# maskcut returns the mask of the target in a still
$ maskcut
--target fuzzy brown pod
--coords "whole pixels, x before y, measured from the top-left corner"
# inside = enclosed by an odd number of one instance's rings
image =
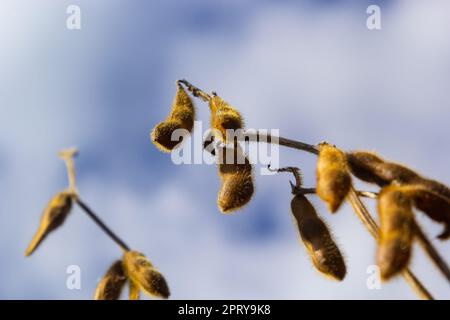
[[[408,184],[421,185],[429,190],[434,192],[450,200],[450,189],[443,184],[437,181],[423,177],[411,169],[403,165],[397,163],[386,161],[376,154],[371,152],[363,151],[355,151],[347,153],[347,158],[350,169],[353,175],[362,180],[370,183],[374,183],[382,187],[390,184],[394,181],[401,184]]]
[[[193,102],[186,91],[181,85],[177,85],[177,92],[172,107],[172,109],[168,117],[154,128],[151,134],[152,141],[162,152],[170,152],[181,144],[182,141],[175,141],[171,138],[174,131],[178,129],[183,129],[191,133],[193,128],[195,117],[195,110]]]
[[[72,201],[73,194],[67,191],[63,191],[56,194],[51,200],[48,204],[42,215],[39,227],[31,242],[25,252],[25,256],[30,256],[38,247],[42,242],[48,235],[50,233],[62,225],[70,212],[72,207]]]
[[[234,140],[229,137],[227,130],[233,130],[232,133],[236,130],[245,128],[241,114],[220,97],[215,95],[210,99],[209,103],[211,114],[211,127],[221,133],[221,137],[223,141],[228,142]]]
[[[334,146],[327,143],[321,143],[319,146],[319,151],[316,174],[317,174],[317,193],[320,198],[327,203],[330,212],[334,213],[338,210],[345,199],[351,187],[351,178],[347,164],[346,154]]]
[[[230,213],[241,208],[249,202],[254,192],[254,187],[252,175],[252,167],[247,157],[246,157],[238,143],[234,143],[234,147],[222,146],[218,147],[218,158],[223,160],[219,161],[218,168],[219,175],[222,184],[218,194],[217,204],[222,213]]]
[[[378,211],[380,219],[380,238],[378,246],[377,259],[377,263],[380,268],[380,273],[383,280],[387,280],[403,271],[407,266],[410,259],[415,226],[412,208],[412,200],[399,186],[391,185],[383,188],[380,193],[378,199]]]
[[[170,295],[169,288],[165,279],[163,276],[142,253],[135,251],[128,251],[124,253],[123,262],[125,271],[132,284],[147,294],[151,296],[167,299]]]
[[[302,240],[310,257],[316,269],[323,274],[335,280],[342,281],[346,274],[346,267],[344,259],[329,230],[325,223],[318,215],[314,207],[305,196],[301,194],[296,194],[291,202],[291,209]]]
[[[127,280],[123,266],[122,261],[118,260],[119,261],[114,262],[100,281],[97,286],[94,296],[94,300],[118,300],[122,292],[124,286]]]
[[[421,185],[402,185],[399,189],[410,197],[413,201],[414,206],[421,211],[425,213],[428,217],[437,222],[444,223],[444,229],[441,234],[438,235],[438,238],[442,240],[448,239],[450,236],[450,201],[446,198],[436,193]]]

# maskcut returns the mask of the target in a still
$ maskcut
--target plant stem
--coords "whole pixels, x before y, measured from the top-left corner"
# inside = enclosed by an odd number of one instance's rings
[[[78,204],[83,210],[101,229],[117,244],[118,244],[123,251],[129,251],[130,249],[121,238],[120,238],[108,227],[106,225],[85,203],[78,197],[77,196],[76,201]]]
[[[449,267],[427,237],[420,226],[419,226],[416,221],[415,226],[415,233],[418,239],[419,243],[435,264],[436,266],[442,273],[450,282],[450,269]]]
[[[202,99],[202,100],[206,102],[210,101],[212,97],[208,94],[202,90],[191,84],[191,83],[184,79],[180,79],[182,80],[177,80],[176,82],[178,85],[181,84],[185,85],[188,90],[189,91],[196,97],[198,97]]]
[[[366,197],[372,199],[376,199],[378,193],[369,191],[364,191],[356,190],[357,195],[361,197]],[[317,194],[317,189],[315,188],[297,188],[298,192],[302,194]]]
[[[72,148],[68,149],[62,150],[59,153],[59,157],[64,160],[66,165],[68,177],[69,184],[68,191],[74,194],[77,194],[76,181],[76,172],[74,162],[74,158],[78,155],[78,151],[77,148]]]
[[[352,186],[348,195],[347,198],[349,202],[352,206],[355,212],[371,234],[378,243],[379,240],[379,229],[376,223],[365,206],[362,202],[354,188]],[[411,272],[409,268],[407,268],[401,273],[404,278],[422,299],[433,300],[433,297],[416,276]]]
[[[245,136],[250,138],[250,141],[260,142],[272,144],[276,144],[290,148],[305,151],[313,154],[318,155],[319,153],[317,146],[309,144],[303,142],[290,139],[279,136],[272,136],[271,134],[252,131],[245,131]]]

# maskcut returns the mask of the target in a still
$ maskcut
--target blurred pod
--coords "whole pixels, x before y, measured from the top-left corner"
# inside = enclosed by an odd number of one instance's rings
[[[47,236],[51,232],[63,224],[66,218],[70,212],[72,205],[72,198],[73,194],[67,191],[63,191],[55,195],[48,204],[41,218],[40,224],[39,228],[25,252],[25,256],[30,256],[37,248],[40,244]]]
[[[319,154],[317,164],[317,194],[323,201],[327,202],[329,210],[333,213],[337,211],[346,197],[351,187],[351,177],[349,172],[345,153],[333,146],[327,143],[321,143],[319,146]]]
[[[408,195],[413,201],[414,206],[421,211],[425,213],[428,217],[437,222],[444,223],[444,229],[442,233],[438,237],[439,239],[444,240],[450,238],[450,201],[446,198],[434,192],[429,190],[421,185],[405,185],[401,187],[401,191]]]
[[[123,267],[122,261],[118,260],[119,261],[114,262],[107,272],[100,281],[97,286],[94,296],[94,300],[119,300],[123,288],[127,280]]]
[[[135,285],[132,281],[129,281],[129,300],[139,300],[140,298],[140,291],[139,287]]]
[[[245,128],[242,117],[236,109],[232,107],[220,97],[215,94],[211,99],[209,103],[211,114],[211,127],[217,130],[221,133],[221,137],[223,141],[228,142],[232,140],[227,134],[227,130],[233,130],[232,133],[236,130]]]
[[[347,158],[350,169],[353,175],[362,180],[370,183],[374,183],[382,187],[388,185],[392,182],[395,181],[401,184],[411,184],[420,185],[450,200],[450,189],[443,184],[437,181],[423,177],[411,169],[403,165],[386,161],[374,153],[365,151],[355,151],[347,153]]]
[[[178,84],[175,98],[172,107],[172,109],[168,117],[154,128],[151,134],[152,141],[162,152],[170,152],[179,145],[183,141],[173,141],[172,136],[175,130],[182,129],[190,133],[192,132],[195,118],[195,110],[193,102],[183,87],[179,84]]]
[[[393,185],[382,188],[378,198],[378,211],[380,218],[380,238],[378,246],[377,261],[380,271],[382,279],[387,280],[404,270],[409,263],[414,232],[414,219],[412,211],[412,199],[398,186]]]
[[[238,143],[234,143],[234,147],[222,146],[218,147],[218,155],[219,159],[222,159],[218,165],[218,171],[222,184],[218,194],[217,204],[222,213],[230,213],[246,205],[251,199],[254,192],[254,187],[252,175],[252,167],[248,159],[245,155]]]
[[[316,269],[325,275],[335,280],[342,281],[346,274],[346,266],[343,257],[332,236],[327,226],[318,215],[314,207],[305,196],[301,194],[296,194],[291,202],[291,209],[297,225],[301,238]]]
[[[150,261],[141,253],[136,251],[128,251],[124,253],[123,262],[125,271],[132,284],[149,295],[166,299],[171,295],[166,281],[160,272],[154,268]],[[133,296],[136,296],[134,288],[133,290]],[[132,295],[130,291],[130,298]]]

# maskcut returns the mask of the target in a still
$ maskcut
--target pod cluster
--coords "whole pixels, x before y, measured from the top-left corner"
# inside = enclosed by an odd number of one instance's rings
[[[126,283],[129,282],[129,300],[139,300],[140,292],[144,292],[150,296],[160,298],[167,299],[170,295],[169,288],[165,279],[162,275],[143,254],[137,251],[126,251],[123,256],[122,260],[115,261],[98,283],[94,297],[95,300],[116,300],[120,298],[123,289]]]
[[[322,143],[318,145],[317,178],[317,194],[328,205],[329,211],[333,213],[337,211],[346,197],[352,185],[351,174],[363,181],[377,185],[382,188],[377,198],[377,209],[380,220],[380,229],[377,262],[380,268],[381,277],[386,280],[398,274],[406,268],[410,260],[415,230],[414,209],[420,210],[433,220],[444,224],[444,229],[437,237],[442,240],[450,238],[450,192],[449,188],[437,181],[423,177],[413,170],[403,165],[385,160],[374,153],[365,151],[355,151],[346,153],[327,143]]]
[[[408,265],[411,254],[411,248],[415,233],[415,223],[413,211],[416,209],[424,213],[431,219],[444,225],[444,229],[437,237],[442,240],[450,238],[450,189],[446,186],[439,182],[422,176],[413,170],[401,164],[387,161],[374,153],[365,151],[354,151],[346,154],[349,169],[354,176],[366,182],[373,183],[381,187],[378,199],[378,212],[380,219],[380,239],[377,256],[378,265],[383,279],[388,279],[404,270]]]
[[[244,122],[240,112],[219,96],[214,93],[208,97],[210,113],[210,123],[211,131],[209,137],[210,141],[205,140],[204,149],[216,157],[221,184],[217,198],[218,209],[223,213],[231,213],[245,206],[251,199],[254,192],[254,184],[252,176],[252,166],[237,140],[238,136],[242,133],[236,130],[244,129]],[[172,138],[175,130],[181,128],[191,132],[195,114],[192,101],[180,82],[176,85],[178,86],[172,109],[167,119],[157,125],[151,133],[151,140],[161,151],[170,152],[180,145],[180,141]],[[196,96],[195,89],[192,95]],[[184,122],[179,119],[183,118]]]

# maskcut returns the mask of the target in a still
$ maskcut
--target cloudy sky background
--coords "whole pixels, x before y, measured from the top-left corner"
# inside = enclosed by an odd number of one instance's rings
[[[401,277],[383,285],[381,290],[367,290],[367,267],[375,262],[375,244],[347,204],[333,217],[317,199],[312,199],[332,229],[347,259],[348,275],[342,283],[331,282],[317,273],[313,268],[292,224],[288,175],[256,176],[256,194],[249,206],[233,215],[220,215],[215,203],[219,184],[216,167],[204,165],[175,166],[168,155],[159,152],[149,141],[150,129],[167,115],[175,90],[174,80],[184,77],[206,90],[217,92],[241,111],[249,128],[280,128],[281,135],[313,143],[328,139],[344,149],[373,149],[385,156],[405,163],[450,185],[449,163],[450,75],[450,3],[446,1],[206,1],[109,1],[3,0],[0,5],[0,243],[1,260],[0,299],[90,299],[99,278],[122,252],[78,209],[74,210],[62,229],[53,233],[32,257],[25,259],[23,253],[37,227],[41,212],[50,198],[66,186],[65,167],[55,154],[64,147],[79,146],[78,185],[82,197],[131,246],[145,253],[167,278],[174,298],[237,299],[257,298],[292,299],[412,299],[416,297]],[[450,287],[417,247],[414,253],[412,268],[437,298],[450,298]],[[282,149],[281,164],[301,166],[307,186],[314,185],[314,156]],[[82,30],[75,31],[66,29],[66,7],[72,3],[82,7]],[[382,31],[369,31],[366,27],[367,5],[380,4],[382,12]],[[82,290],[66,289],[66,267],[77,264],[82,270]],[[433,238],[442,228],[419,214],[419,219]],[[208,120],[207,106],[198,100],[198,119]],[[449,262],[449,244],[433,240]]]

